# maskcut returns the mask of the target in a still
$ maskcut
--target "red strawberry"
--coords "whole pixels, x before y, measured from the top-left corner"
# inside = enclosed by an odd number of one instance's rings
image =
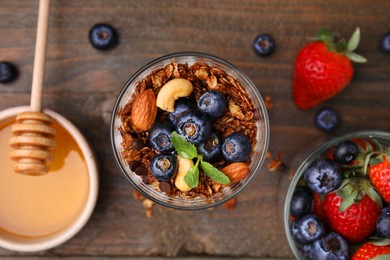
[[[332,193],[326,195],[323,204],[324,211],[326,220],[330,228],[338,233],[351,242],[360,242],[368,238],[371,233],[375,230],[377,219],[379,218],[381,207],[381,200],[379,196],[371,186],[369,180],[360,178],[347,180],[339,191]]]
[[[373,259],[378,256],[382,256],[384,257],[380,259],[390,259],[390,245],[379,246],[369,242],[367,242],[363,244],[363,245],[359,247],[352,257],[351,260],[362,260]]]
[[[317,215],[322,221],[325,221],[325,216],[323,206],[323,202],[321,197],[319,193],[313,192],[314,205],[313,206],[313,214]]]
[[[366,62],[365,58],[352,52],[357,48],[360,37],[360,30],[357,28],[348,43],[341,41],[337,43],[334,42],[334,35],[325,30],[320,31],[317,36],[315,41],[308,44],[301,49],[296,58],[295,62],[293,78],[293,95],[295,103],[300,109],[308,109],[334,96],[347,86],[351,80],[353,75],[353,69],[351,61],[358,62]]]
[[[370,158],[370,163],[368,169],[369,176],[373,185],[379,192],[384,200],[388,203],[390,203],[390,151],[379,152],[375,157]]]

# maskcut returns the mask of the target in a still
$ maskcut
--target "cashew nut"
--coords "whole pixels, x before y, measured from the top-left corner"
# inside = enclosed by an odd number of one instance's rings
[[[175,186],[181,191],[186,192],[184,191],[188,191],[192,188],[188,186],[184,179],[184,177],[190,168],[192,168],[194,165],[193,161],[191,159],[187,159],[178,155],[178,171],[176,175],[175,182]]]
[[[192,93],[193,89],[192,83],[189,80],[181,78],[177,78],[169,81],[162,87],[157,96],[157,106],[163,110],[170,112],[173,112],[174,110],[175,101],[179,98],[188,96]]]

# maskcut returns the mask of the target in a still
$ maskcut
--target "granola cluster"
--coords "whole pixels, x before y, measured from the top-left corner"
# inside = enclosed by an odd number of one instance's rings
[[[234,132],[239,131],[246,135],[252,143],[253,148],[256,144],[257,127],[255,122],[256,112],[252,101],[242,86],[237,80],[220,68],[212,66],[202,62],[198,62],[192,65],[177,63],[173,62],[160,69],[156,69],[138,83],[130,100],[119,113],[121,118],[122,123],[120,129],[122,137],[123,157],[127,162],[131,170],[141,177],[144,183],[152,185],[156,189],[167,194],[168,196],[189,198],[200,197],[210,197],[214,194],[220,192],[224,186],[220,184],[216,183],[204,174],[200,174],[199,185],[187,192],[182,192],[175,187],[173,179],[169,182],[158,182],[152,174],[149,168],[150,161],[158,152],[149,146],[147,142],[149,131],[136,132],[132,127],[130,119],[131,117],[132,106],[136,97],[145,90],[150,89],[157,95],[164,84],[173,79],[178,78],[183,78],[189,80],[193,85],[193,91],[190,97],[196,100],[207,90],[216,90],[222,93],[226,97],[228,105],[228,109],[222,117],[213,122],[212,128],[219,136],[223,138]],[[156,121],[165,121],[169,113],[158,108]],[[216,167],[220,169],[228,164],[226,161],[222,160],[213,164]]]

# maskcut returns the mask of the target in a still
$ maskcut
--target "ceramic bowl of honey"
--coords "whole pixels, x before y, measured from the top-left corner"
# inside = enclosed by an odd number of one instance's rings
[[[71,122],[56,112],[48,110],[43,111],[54,119],[53,127],[56,131],[56,145],[53,151],[54,159],[49,164],[49,173],[41,176],[32,176],[16,173],[12,169],[14,162],[10,158],[10,153],[12,149],[9,144],[11,136],[11,128],[15,121],[16,115],[29,109],[29,107],[16,107],[0,111],[0,242],[0,247],[13,251],[24,252],[34,252],[47,250],[63,244],[77,234],[84,226],[91,217],[97,200],[98,190],[98,172],[96,162],[92,150],[83,136]]]

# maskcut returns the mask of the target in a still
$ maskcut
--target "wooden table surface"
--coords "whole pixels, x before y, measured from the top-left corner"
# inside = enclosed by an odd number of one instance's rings
[[[335,134],[365,129],[390,131],[390,56],[379,52],[378,45],[379,38],[390,29],[390,2],[386,0],[367,1],[361,0],[336,1],[290,0],[269,1],[263,0],[163,1],[93,0],[52,1],[49,32],[43,106],[60,113],[71,121],[81,130],[96,152],[100,169],[100,193],[95,211],[87,225],[71,240],[54,249],[34,254],[16,253],[0,248],[0,257],[55,257],[59,256],[92,257],[194,257],[229,257],[283,259],[293,257],[285,238],[280,208],[283,200],[280,184],[288,173],[289,165],[296,152],[312,140],[330,137],[313,126],[314,113],[321,107],[328,106],[339,112],[342,124]],[[109,136],[109,123],[114,100],[127,79],[142,66],[157,57],[177,51],[198,51],[213,54],[229,61],[249,76],[263,95],[272,97],[273,105],[269,110],[271,137],[269,149],[273,156],[284,150],[283,162],[286,166],[273,171],[268,170],[269,158],[255,180],[238,196],[234,209],[218,206],[212,210],[185,212],[154,206],[154,216],[147,218],[144,206],[132,196],[134,190],[119,170],[112,153]],[[294,104],[292,98],[292,71],[294,59],[298,51],[317,30],[324,27],[338,31],[348,38],[356,26],[360,26],[362,37],[358,52],[368,58],[368,64],[355,65],[355,75],[349,86],[337,96],[312,109],[301,111]],[[38,1],[24,0],[1,0],[0,5],[0,59],[15,63],[20,71],[20,77],[14,83],[0,86],[0,109],[29,104],[33,64]],[[93,24],[105,21],[116,27],[120,35],[120,43],[113,51],[100,52],[90,46],[87,35]],[[270,33],[275,37],[277,48],[272,56],[265,58],[257,56],[252,49],[252,41],[259,33]]]

